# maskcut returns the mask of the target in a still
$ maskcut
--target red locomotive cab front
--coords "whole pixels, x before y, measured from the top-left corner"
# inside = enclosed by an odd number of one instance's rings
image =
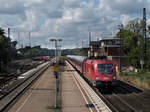
[[[114,64],[110,62],[106,62],[102,63],[98,63],[96,66],[97,71],[96,69],[96,75],[95,80],[99,81],[97,80],[99,80],[103,82],[110,82],[114,80],[116,80],[116,69]]]

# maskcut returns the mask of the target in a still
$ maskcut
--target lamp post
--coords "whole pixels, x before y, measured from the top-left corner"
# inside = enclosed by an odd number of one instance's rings
[[[55,108],[58,108],[58,99],[59,85],[59,73],[60,75],[59,71],[60,73],[57,61],[58,51],[58,47],[62,47],[57,45],[58,43],[56,42],[60,42],[63,40],[61,39],[50,39],[50,41],[54,41],[55,43],[55,58],[56,62],[54,66],[54,74],[56,78],[56,86],[55,93],[56,91],[55,100]]]
[[[58,47],[58,56],[61,56],[61,45],[56,46]]]
[[[58,54],[57,49],[58,51],[58,44],[57,46],[58,43],[56,42],[61,42],[63,40],[61,39],[50,39],[50,41],[54,41],[55,43],[55,60],[57,58]]]

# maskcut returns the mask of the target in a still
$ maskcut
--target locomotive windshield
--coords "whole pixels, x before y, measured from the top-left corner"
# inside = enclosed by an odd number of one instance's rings
[[[113,65],[111,64],[98,64],[98,73],[101,74],[113,74]]]

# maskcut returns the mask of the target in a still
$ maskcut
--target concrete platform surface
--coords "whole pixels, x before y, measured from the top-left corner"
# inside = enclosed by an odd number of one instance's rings
[[[53,107],[55,104],[55,88],[56,80],[53,74],[53,70],[52,67],[49,67],[39,79],[32,85],[30,89],[25,92],[23,96],[20,97],[16,103],[7,111],[10,112],[60,112],[60,110],[55,109],[51,109],[48,107]],[[87,96],[83,96],[83,94],[77,85],[75,80],[73,76],[73,72],[75,71],[69,70],[68,66],[67,68],[66,66],[64,70],[61,74],[61,96],[61,111],[64,112],[94,112],[89,108],[87,108],[85,98]]]
[[[62,80],[61,78],[62,84],[62,112],[91,112],[91,110],[90,109],[86,107],[86,103],[84,98],[81,92],[77,86],[73,76],[73,71],[71,70],[69,70],[68,66],[61,75],[63,76],[61,76]]]
[[[56,112],[52,109],[49,109],[49,107],[54,106],[55,101],[54,97],[55,93],[55,78],[53,74],[52,73],[52,69],[50,68],[48,68],[44,73],[31,87],[22,97],[21,95],[21,98],[16,102],[17,103],[13,105],[12,108],[10,108],[8,112]]]

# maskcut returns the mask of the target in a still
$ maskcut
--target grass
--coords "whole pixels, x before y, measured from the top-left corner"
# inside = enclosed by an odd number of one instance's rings
[[[137,73],[133,71],[125,71],[127,72],[122,72],[119,76],[119,78],[128,82],[132,83],[141,87],[148,88],[150,88],[150,71],[144,72],[143,73],[139,72]]]

